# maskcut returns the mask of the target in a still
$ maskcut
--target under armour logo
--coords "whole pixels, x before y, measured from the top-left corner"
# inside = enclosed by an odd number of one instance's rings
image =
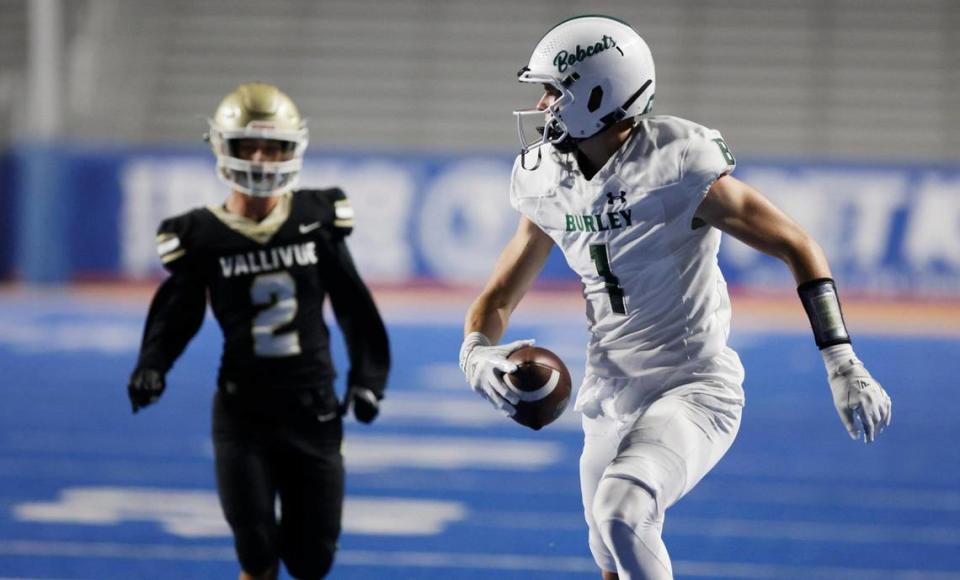
[[[626,203],[626,191],[620,190],[618,194],[614,194],[613,192],[606,192],[606,196],[609,198],[607,203],[613,205],[615,202],[615,200],[619,200],[620,203]]]

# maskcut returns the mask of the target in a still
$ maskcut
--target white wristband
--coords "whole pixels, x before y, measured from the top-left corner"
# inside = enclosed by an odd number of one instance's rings
[[[849,365],[859,364],[861,362],[857,358],[850,343],[845,343],[827,347],[820,351],[822,355],[825,366],[829,374],[835,373],[842,367]]]
[[[466,335],[460,349],[459,358],[459,365],[462,371],[465,373],[467,372],[466,363],[473,349],[478,346],[490,346],[491,344],[490,339],[480,332],[475,331]]]

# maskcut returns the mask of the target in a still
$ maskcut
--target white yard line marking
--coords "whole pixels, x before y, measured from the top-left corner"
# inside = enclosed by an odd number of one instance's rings
[[[563,447],[555,442],[497,438],[387,435],[379,436],[355,434],[345,438],[343,451],[348,471],[355,474],[384,471],[393,468],[437,469],[442,470],[471,469],[488,469],[535,472],[545,469],[559,462],[564,456]]]
[[[26,502],[12,506],[12,512],[18,520],[37,523],[100,526],[113,526],[130,521],[154,522],[169,534],[190,538],[230,537],[230,532],[214,492],[205,490],[176,490],[153,488],[77,487],[63,490],[55,500]],[[427,536],[440,534],[451,524],[465,520],[469,513],[463,503],[452,501],[387,497],[348,496],[344,504],[343,527],[345,533],[381,536]]]
[[[531,440],[505,437],[463,436],[371,435],[352,433],[345,438],[343,452],[348,468],[359,473],[399,468],[451,470],[456,469],[488,469],[519,471],[540,471],[558,463],[566,457],[564,446],[555,440]],[[143,466],[156,457],[162,457],[166,461],[197,457],[212,457],[213,450],[209,440],[197,438],[175,450],[172,443],[160,442],[147,443],[146,450],[137,449],[131,442],[99,435],[62,433],[53,435],[38,431],[22,431],[11,435],[0,433],[0,476],[75,472],[81,463],[86,470],[93,464],[104,466],[127,463],[133,470]],[[509,421],[487,404],[479,401],[467,404],[469,412],[502,423]],[[433,407],[440,416],[446,410],[459,414],[458,407],[422,398],[420,404]],[[52,455],[45,457],[5,457],[9,451],[44,453]],[[433,424],[422,412],[418,425]],[[382,418],[380,424],[392,424],[392,419]],[[106,459],[104,454],[128,460]],[[96,456],[94,461],[84,456]],[[523,428],[516,426],[518,432]]]

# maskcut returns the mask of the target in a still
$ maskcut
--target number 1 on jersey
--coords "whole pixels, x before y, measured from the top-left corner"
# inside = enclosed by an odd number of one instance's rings
[[[617,277],[610,268],[607,247],[605,244],[592,244],[590,247],[590,255],[592,260],[595,264],[599,275],[604,279],[606,289],[611,301],[612,312],[619,314],[626,314],[624,299],[624,292]]]

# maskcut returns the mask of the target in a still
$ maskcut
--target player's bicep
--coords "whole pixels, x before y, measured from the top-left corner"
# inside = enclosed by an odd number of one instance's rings
[[[730,176],[723,176],[715,182],[698,208],[695,217],[754,248],[769,255],[779,258],[788,265],[798,283],[817,278],[830,277],[830,269],[822,249],[806,231],[754,188]]]
[[[802,228],[753,187],[731,176],[727,175],[720,178],[712,185],[696,212],[695,217],[747,244],[765,253],[775,256],[782,257],[809,237]]]
[[[496,309],[504,308],[511,313],[542,270],[553,246],[553,240],[529,219],[523,216],[514,235],[499,256],[484,293]]]

